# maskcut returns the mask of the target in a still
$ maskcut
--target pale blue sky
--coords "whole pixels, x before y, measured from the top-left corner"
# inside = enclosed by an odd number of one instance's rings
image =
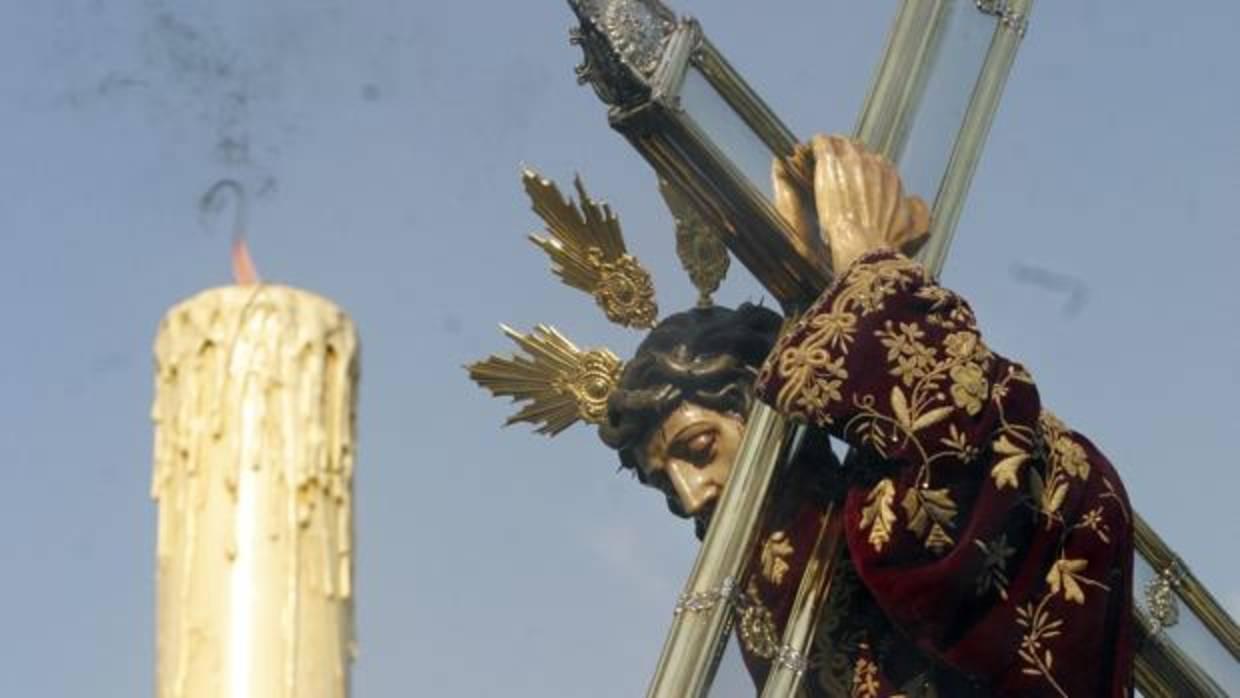
[[[575,171],[620,213],[633,250],[653,266],[666,312],[689,305],[695,296],[672,259],[672,228],[646,164],[607,126],[602,104],[572,78],[580,54],[565,39],[572,18],[563,0],[476,3],[321,0],[193,3],[170,0],[5,0],[0,27],[0,288],[6,330],[0,350],[0,489],[0,614],[5,696],[149,696],[152,690],[154,505],[148,500],[152,337],[163,310],[202,288],[227,282],[226,234],[200,220],[196,200],[217,178],[233,176],[254,192],[249,221],[255,258],[266,277],[326,294],[352,312],[364,346],[357,481],[359,656],[355,695],[633,696],[643,692],[695,544],[689,526],[668,516],[660,497],[633,484],[589,429],[576,428],[553,441],[499,424],[510,408],[467,383],[461,364],[507,347],[495,325],[555,322],[580,343],[631,353],[638,336],[609,326],[585,298],[553,281],[525,234],[539,227],[519,187],[518,166],[525,162],[566,185]],[[992,347],[1029,365],[1049,406],[1095,440],[1120,467],[1134,503],[1231,608],[1240,608],[1235,430],[1240,325],[1233,270],[1239,257],[1240,103],[1233,76],[1240,61],[1240,6],[1226,0],[1038,3],[943,279],[973,302]],[[707,32],[799,135],[851,129],[896,1],[774,0],[764,3],[681,0],[676,9],[699,16]],[[762,294],[736,270],[719,300],[732,305]],[[1076,279],[1084,295],[1029,282],[1046,273]]]

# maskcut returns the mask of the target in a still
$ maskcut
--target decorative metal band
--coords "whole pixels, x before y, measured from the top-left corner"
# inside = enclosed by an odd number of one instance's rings
[[[1013,9],[1008,0],[975,0],[976,7],[983,13],[997,17],[1000,25],[1012,31],[1022,38],[1026,35],[1029,22],[1029,14]]]
[[[679,615],[686,612],[691,613],[705,612],[719,605],[733,602],[737,595],[737,588],[735,580],[731,577],[726,577],[719,588],[681,594],[674,609],[673,615]]]
[[[1148,582],[1144,590],[1146,603],[1148,608],[1150,622],[1155,632],[1175,626],[1179,620],[1179,610],[1177,596],[1184,574],[1177,563],[1173,562],[1168,566],[1161,570],[1156,577]]]
[[[780,665],[794,672],[798,680],[809,668],[809,664],[808,657],[797,649],[784,645],[779,648],[775,661]]]

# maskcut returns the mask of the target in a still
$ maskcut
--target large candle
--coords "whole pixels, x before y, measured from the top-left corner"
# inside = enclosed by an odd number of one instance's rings
[[[358,343],[352,321],[333,303],[302,290],[252,283],[208,290],[173,307],[162,321],[156,342],[155,444],[152,495],[158,503],[157,698],[346,698],[354,646],[352,607],[353,532],[351,503]]]

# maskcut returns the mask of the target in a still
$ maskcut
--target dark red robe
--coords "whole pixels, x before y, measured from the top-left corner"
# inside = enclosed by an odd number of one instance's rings
[[[824,696],[831,687],[865,698],[929,695],[1118,697],[1131,695],[1131,638],[1132,522],[1127,496],[1113,467],[1091,443],[1044,409],[1032,378],[1022,366],[989,351],[964,300],[938,285],[920,265],[892,251],[861,257],[781,338],[757,380],[758,396],[792,418],[820,427],[855,447],[855,457],[842,468],[844,526],[849,560],[841,569],[815,644],[809,694]],[[820,518],[823,497],[802,497],[776,529],[765,533],[756,570],[742,602],[741,644],[756,678],[764,675],[783,625]],[[835,462],[819,445],[823,462]]]

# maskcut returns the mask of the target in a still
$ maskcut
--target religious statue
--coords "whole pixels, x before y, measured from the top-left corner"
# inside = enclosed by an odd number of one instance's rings
[[[597,424],[601,438],[640,482],[660,491],[674,515],[693,519],[701,537],[728,477],[752,400],[761,400],[810,428],[780,482],[752,573],[741,586],[736,627],[747,666],[759,688],[771,666],[809,550],[828,502],[842,505],[847,563],[837,566],[803,685],[808,696],[1127,696],[1132,692],[1132,514],[1119,476],[1098,449],[1043,407],[1035,383],[1024,367],[989,350],[967,303],[904,253],[918,245],[929,223],[923,202],[905,195],[894,165],[848,138],[817,136],[793,158],[813,176],[813,201],[803,201],[784,162],[773,165],[777,207],[803,237],[829,251],[835,281],[803,314],[786,319],[769,308],[745,304],[734,310],[709,304],[724,267],[710,239],[689,240],[692,214],[668,188],[663,192],[678,215],[678,250],[703,294],[698,306],[656,323],[650,278],[624,248],[615,216],[582,194],[580,214],[545,181],[527,172],[526,185],[552,237],[537,239],[566,283],[591,292],[612,320],[652,329],[627,364],[605,350],[582,351],[553,329],[540,326],[532,336],[506,330],[531,357],[490,358],[471,366],[471,377],[495,393],[531,402],[511,420],[532,421],[552,435],[580,418]],[[832,452],[829,435],[853,447],[842,464]]]

